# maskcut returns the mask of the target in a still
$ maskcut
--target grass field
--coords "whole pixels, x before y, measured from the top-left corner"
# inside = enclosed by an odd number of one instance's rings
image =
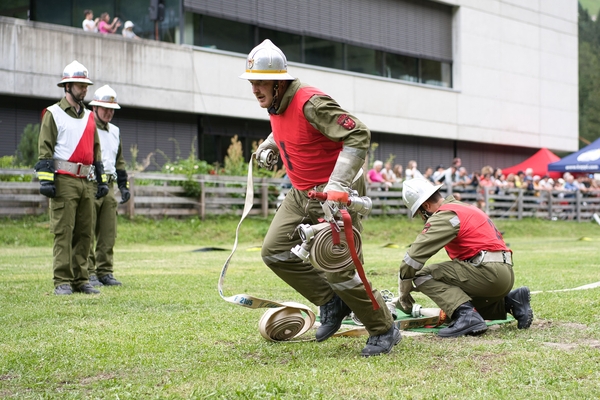
[[[390,355],[365,359],[358,356],[367,338],[332,338],[325,342],[281,343],[268,342],[259,335],[257,324],[264,310],[251,310],[224,302],[217,293],[218,276],[232,246],[237,219],[226,217],[207,220],[157,221],[120,219],[116,253],[116,277],[125,284],[121,287],[101,288],[101,295],[54,296],[51,277],[52,241],[45,219],[0,220],[0,398],[17,399],[466,399],[596,399],[600,389],[600,289],[554,292],[600,281],[600,225],[560,221],[496,221],[515,254],[516,286],[526,285],[542,293],[531,295],[536,320],[530,330],[518,330],[515,323],[498,326],[482,336],[442,340],[433,335],[405,336]],[[258,248],[270,221],[256,218],[244,221],[239,249],[234,255],[225,282],[225,295],[244,293],[279,301],[307,302],[272,274],[261,262]],[[398,261],[423,224],[400,218],[373,218],[365,221],[364,246],[365,268],[374,287],[396,291]],[[414,299],[423,306],[435,306],[418,292]],[[220,247],[225,251],[195,251],[209,247]],[[438,253],[433,259],[442,260],[447,256]]]

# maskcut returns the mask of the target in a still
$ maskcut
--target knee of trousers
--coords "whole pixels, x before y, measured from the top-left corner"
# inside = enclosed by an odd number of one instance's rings
[[[281,253],[272,255],[261,254],[261,257],[265,265],[272,269],[277,268],[285,268],[290,265],[297,265],[303,261],[295,255],[290,251],[286,251]]]

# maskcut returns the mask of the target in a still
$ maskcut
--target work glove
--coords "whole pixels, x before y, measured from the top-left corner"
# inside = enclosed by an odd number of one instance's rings
[[[99,199],[106,196],[108,194],[109,190],[108,185],[105,183],[98,183],[97,192],[95,196],[96,199]]]
[[[131,195],[129,189],[129,185],[127,173],[125,170],[116,170],[117,178],[117,184],[119,188],[121,195],[122,200],[121,200],[120,204],[123,204],[130,200]]]
[[[56,195],[56,187],[54,183],[55,182],[50,181],[42,180],[44,181],[40,181],[40,194],[41,194],[49,198],[54,198]]]
[[[333,216],[342,208],[346,206],[348,199],[348,195],[352,190],[351,186],[354,179],[364,163],[364,158],[361,157],[362,151],[352,148],[345,148],[338,154],[338,159],[331,174],[328,183],[322,191],[328,194],[328,199],[322,203],[322,207],[326,220],[330,221]]]
[[[415,301],[411,295],[410,292],[414,290],[413,279],[399,279],[399,297],[397,301],[397,305],[404,313],[408,314],[412,314],[412,308],[415,303]]]
[[[123,186],[119,188],[121,195],[122,200],[121,198],[120,204],[123,204],[130,200],[130,196],[131,198],[130,192],[128,188]]]
[[[279,148],[278,148],[272,132],[258,147],[255,153],[253,154],[256,160],[259,167],[263,168],[272,169],[277,163],[279,159]],[[271,152],[269,155],[269,150]]]
[[[40,194],[41,194],[49,198],[54,198],[56,195],[56,187],[54,181],[54,177],[55,171],[53,166],[54,160],[40,160],[35,164],[34,169],[37,176],[40,181]]]
[[[97,161],[94,163],[96,180],[98,185],[97,190],[95,197],[97,199],[104,197],[109,193],[109,190],[104,169],[103,163],[101,161]]]

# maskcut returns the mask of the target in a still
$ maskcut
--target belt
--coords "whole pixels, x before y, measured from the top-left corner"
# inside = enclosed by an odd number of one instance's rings
[[[78,178],[87,178],[92,173],[94,169],[92,165],[85,165],[81,163],[75,163],[67,161],[61,160],[54,160],[54,166],[57,172],[59,173],[63,172]]]
[[[483,250],[478,253],[474,256],[466,261],[470,263],[475,266],[479,266],[483,263],[494,262],[498,262],[513,265],[512,260],[512,253],[508,251],[503,251],[491,252]]]

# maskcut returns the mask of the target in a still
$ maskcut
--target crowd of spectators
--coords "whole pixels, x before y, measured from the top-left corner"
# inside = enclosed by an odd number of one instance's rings
[[[122,27],[121,21],[118,17],[114,17],[111,22],[110,14],[106,12],[102,13],[100,17],[94,19],[94,14],[92,10],[88,9],[84,11],[84,19],[82,23],[82,27],[84,31],[105,34],[105,35],[117,33],[118,28]],[[134,25],[132,21],[126,21],[121,32],[123,37],[133,39],[141,39],[133,32]]]
[[[470,173],[462,164],[461,158],[453,158],[450,167],[446,168],[441,164],[435,168],[427,166],[422,174],[417,168],[417,161],[409,160],[403,174],[403,167],[397,163],[392,169],[391,162],[384,163],[377,159],[373,165],[377,166],[367,174],[367,180],[371,186],[380,185],[382,190],[388,190],[391,186],[416,177],[425,178],[435,184],[441,184],[443,192],[460,198],[463,193],[476,193],[476,202],[480,209],[484,207],[486,190],[489,194],[504,194],[513,189],[525,189],[528,194],[539,195],[544,191],[557,191],[557,197],[573,197],[575,192],[579,191],[590,196],[600,196],[600,180],[594,178],[594,174],[580,174],[574,175],[568,172],[564,173],[561,178],[554,179],[547,175],[541,176],[533,174],[533,168],[528,168],[517,173],[504,174],[502,170],[488,165],[479,170]]]

